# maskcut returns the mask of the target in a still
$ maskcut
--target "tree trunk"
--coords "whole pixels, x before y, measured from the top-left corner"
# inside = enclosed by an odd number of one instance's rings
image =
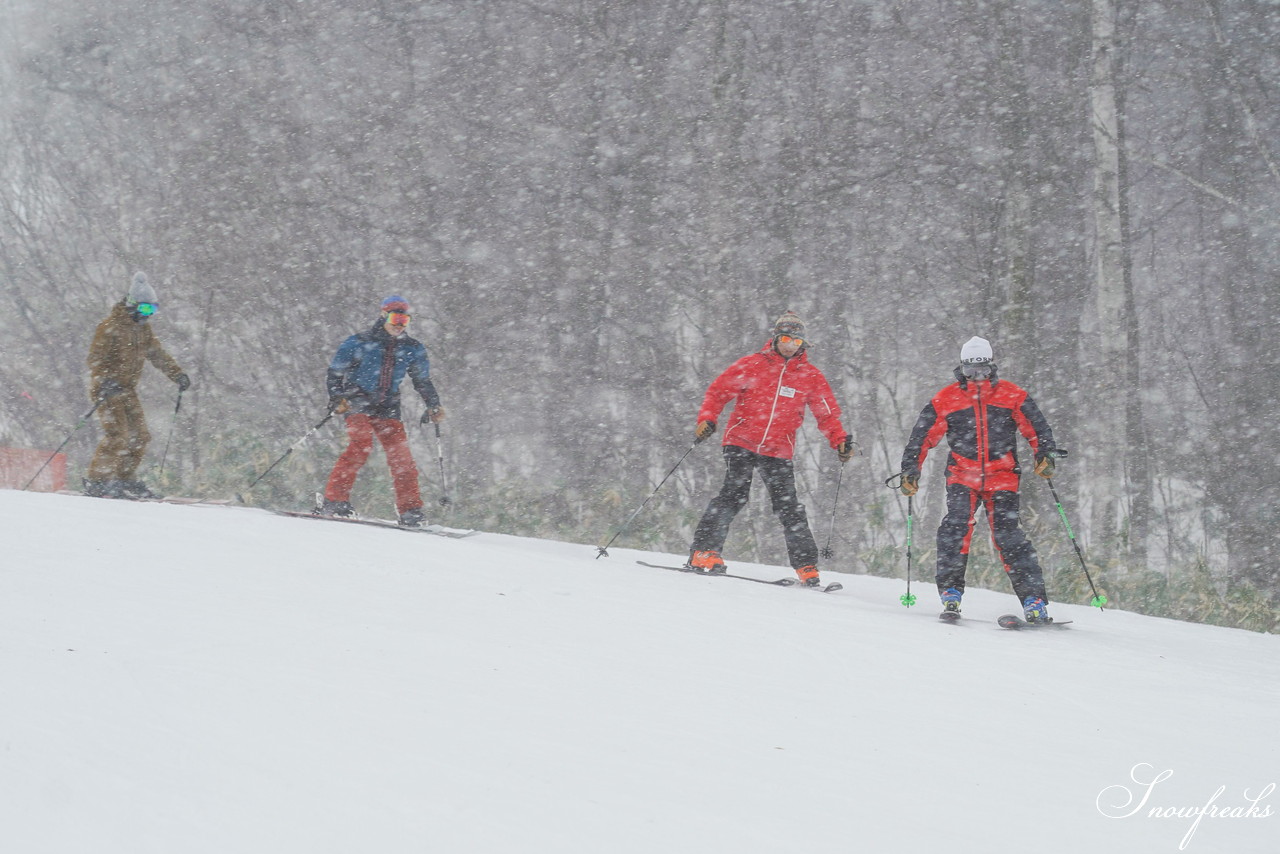
[[[1014,353],[1028,376],[1034,373],[1036,360],[1032,300],[1033,273],[1031,259],[1030,228],[1032,207],[1029,183],[1030,165],[1030,98],[1025,66],[1024,33],[1014,4],[1005,2],[995,9],[997,47],[999,59],[996,81],[1000,109],[997,120],[1001,152],[1004,157],[1004,185],[996,231],[997,240],[993,287],[995,299],[992,312],[999,322],[997,332],[1002,351]]]
[[[1126,460],[1125,435],[1125,401],[1129,334],[1126,318],[1126,248],[1122,210],[1122,160],[1120,106],[1117,91],[1116,0],[1093,0],[1091,21],[1092,33],[1092,62],[1090,98],[1094,162],[1091,207],[1093,223],[1093,327],[1082,336],[1082,361],[1087,382],[1083,403],[1092,414],[1086,433],[1090,437],[1084,451],[1086,489],[1091,509],[1091,532],[1095,540],[1108,541],[1118,534],[1121,515],[1122,474]]]

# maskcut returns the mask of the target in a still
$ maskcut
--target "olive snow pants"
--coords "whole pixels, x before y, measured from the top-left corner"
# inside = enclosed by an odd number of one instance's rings
[[[85,478],[92,481],[131,481],[136,479],[136,473],[151,437],[146,425],[143,409],[135,390],[128,389],[102,402],[96,410],[103,430],[103,436],[96,450]]]
[[[978,491],[961,484],[947,483],[947,511],[937,532],[937,562],[936,581],[940,594],[950,588],[963,592],[965,588],[965,574],[978,505],[985,509],[995,548],[1019,600],[1023,602],[1032,597],[1047,600],[1043,575],[1035,548],[1020,527],[1020,497],[1017,491],[1006,490]]]
[[[733,520],[748,501],[754,472],[758,470],[767,489],[773,510],[782,524],[791,566],[796,569],[817,564],[818,550],[807,519],[805,507],[797,498],[793,460],[760,455],[740,447],[728,445],[722,447],[726,465],[726,476],[720,492],[713,498],[703,515],[695,532],[691,551],[712,550],[719,552],[722,548]]]

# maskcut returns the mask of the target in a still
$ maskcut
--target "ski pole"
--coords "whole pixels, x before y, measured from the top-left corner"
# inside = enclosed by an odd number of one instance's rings
[[[167,453],[169,449],[177,421],[183,392],[179,389],[177,396],[173,418],[157,473],[157,479],[162,475],[167,457]]]
[[[1093,594],[1090,605],[1103,610],[1108,601],[1106,596],[1099,593],[1095,586],[1087,567],[1083,554],[1068,520],[1051,478],[1045,478],[1054,500],[1059,515],[1063,523]],[[1066,456],[1066,450],[1055,451],[1054,456]]]
[[[93,415],[106,398],[97,400],[91,409],[82,415],[66,438],[41,466],[28,482],[24,486],[22,491],[27,490],[45,469],[70,441],[75,434]]]
[[[250,490],[293,453],[293,451],[303,446],[309,438],[335,416],[335,411],[330,411],[322,420],[312,427],[298,440],[289,447],[284,454],[274,462],[247,487],[246,491]],[[244,503],[243,499],[238,493],[237,497],[240,502]]]
[[[437,459],[439,468],[442,493],[438,501],[442,506],[447,507],[451,504],[452,500],[448,493],[445,473],[443,447],[441,433],[441,429],[438,423],[434,423],[434,429],[437,440],[437,445],[438,455]]]
[[[916,604],[917,598],[911,591],[912,561],[913,504],[914,495],[908,495],[908,502],[906,532],[906,555],[907,561],[906,584],[906,591],[900,598],[901,604],[905,607],[911,607]],[[901,472],[887,478],[885,484],[888,488],[898,490],[900,487],[905,473]]]
[[[626,531],[637,516],[671,476],[677,470],[684,460],[702,440],[696,438],[691,446],[686,450],[668,473],[651,493],[631,515],[617,532],[602,546],[597,547],[598,552],[596,559],[605,556],[609,556],[607,550],[622,533]]]
[[[836,515],[841,487],[844,465],[841,464],[838,476],[837,483],[833,505],[831,523],[829,534],[826,544],[822,549],[820,553],[823,558],[828,559],[834,557],[834,552],[831,547],[831,543],[834,533]]]
[[[913,504],[914,496],[908,496],[908,504],[906,538],[907,571],[906,578],[906,593],[900,597],[901,604],[905,607],[910,607],[916,604],[917,597],[910,592],[912,571],[912,537],[913,515]]]

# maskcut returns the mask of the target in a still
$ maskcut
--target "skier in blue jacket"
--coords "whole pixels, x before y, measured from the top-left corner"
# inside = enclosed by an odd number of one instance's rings
[[[390,296],[382,302],[380,319],[369,330],[349,337],[339,347],[327,372],[327,388],[331,411],[345,416],[349,444],[336,461],[325,488],[323,501],[317,509],[322,515],[353,516],[350,493],[360,470],[369,457],[375,435],[385,451],[392,476],[400,524],[414,528],[425,521],[416,467],[401,417],[400,384],[407,375],[426,406],[420,423],[439,423],[446,415],[429,374],[429,363],[425,346],[405,333],[411,318],[409,303],[401,296]]]

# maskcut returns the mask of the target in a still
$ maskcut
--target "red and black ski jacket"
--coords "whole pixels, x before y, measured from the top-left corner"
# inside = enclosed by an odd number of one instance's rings
[[[994,371],[990,379],[969,380],[956,368],[957,381],[941,390],[922,411],[913,429],[902,457],[902,471],[918,477],[928,453],[945,434],[951,453],[947,468],[947,482],[960,484],[982,492],[1018,489],[1020,470],[1016,453],[1016,441],[1019,433],[1025,437],[1035,455],[1051,452],[1056,448],[1049,423],[1028,393],[1012,382],[999,380]]]

